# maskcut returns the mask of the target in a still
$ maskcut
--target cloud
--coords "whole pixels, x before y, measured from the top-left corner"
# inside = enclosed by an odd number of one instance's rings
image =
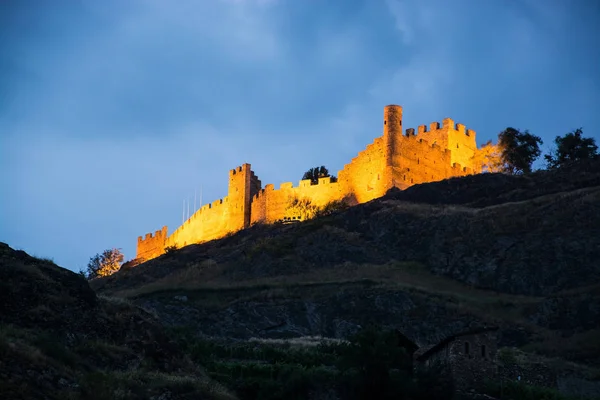
[[[588,107],[598,103],[597,61],[585,45],[575,50],[580,42],[564,34],[564,27],[583,30],[564,6],[540,9],[534,0],[520,3],[429,0],[420,2],[396,0],[329,3],[315,7],[300,1],[224,0],[182,0],[176,5],[160,0],[107,1],[83,0],[80,8],[21,9],[36,27],[26,39],[11,41],[11,58],[0,59],[0,70],[11,76],[0,112],[0,180],[11,194],[2,198],[0,233],[16,245],[31,246],[46,255],[55,255],[61,264],[75,268],[96,252],[111,246],[123,247],[128,257],[133,257],[136,236],[168,224],[171,231],[181,222],[181,203],[202,185],[205,203],[227,194],[227,170],[249,161],[263,183],[298,182],[305,169],[324,163],[334,174],[382,131],[382,106],[393,103],[405,106],[405,128],[451,117],[477,130],[479,143],[493,138],[505,123],[542,132],[595,124]],[[574,55],[586,62],[569,62]]]
[[[93,120],[103,125],[108,135],[117,121],[130,132],[137,132],[149,117],[155,118],[158,129],[168,129],[170,121],[182,118],[189,113],[192,102],[182,100],[194,95],[200,112],[210,113],[211,104],[206,104],[206,92],[230,94],[232,103],[245,92],[243,88],[235,87],[233,76],[243,67],[249,83],[253,74],[271,71],[281,67],[283,61],[282,44],[272,16],[276,9],[275,3],[206,1],[183,0],[175,7],[169,2],[144,0],[126,4],[119,2],[86,2],[82,16],[98,22],[88,32],[85,27],[75,28],[81,33],[68,40],[67,48],[58,49],[54,54],[47,51],[27,54],[19,60],[19,69],[25,71],[32,70],[42,78],[35,86],[23,85],[15,89],[11,106],[21,116],[27,115],[29,120],[39,120],[41,125],[60,125],[74,133],[83,134],[77,125],[83,120]],[[17,95],[33,89],[37,92],[35,97]]]
[[[395,27],[400,33],[405,44],[408,45],[413,45],[418,41],[422,41],[425,36],[441,26],[435,22],[442,20],[444,13],[436,10],[445,9],[444,3],[420,2],[411,2],[403,0],[385,0],[385,3],[390,13],[393,17],[395,21]]]

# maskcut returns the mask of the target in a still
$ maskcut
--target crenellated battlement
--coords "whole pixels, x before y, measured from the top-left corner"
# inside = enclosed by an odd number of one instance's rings
[[[417,128],[417,135],[440,130],[452,130],[464,135],[469,136],[475,136],[475,130],[467,129],[465,125],[461,123],[455,123],[451,118],[446,118],[441,122],[433,122],[429,124],[429,128],[427,125],[419,125]],[[405,130],[408,132],[409,130],[413,131],[413,128],[409,128]]]
[[[251,171],[251,165],[247,163],[245,163],[241,165],[229,170],[229,177],[232,178],[232,177],[241,175],[245,173],[252,177],[256,177],[253,171]]]
[[[241,173],[243,170],[243,166],[237,166],[236,168],[229,170],[229,176],[231,177],[237,174],[237,173]]]
[[[147,233],[144,237],[140,236],[138,237],[137,246],[136,258],[141,259],[149,259],[154,258],[158,256],[164,252],[164,246],[166,242],[168,235],[168,230],[167,226],[163,226],[161,230],[158,230],[153,233]]]
[[[166,239],[167,233],[167,226],[163,226],[162,230],[157,230],[153,233],[146,233],[144,237],[140,236],[138,238],[138,243],[141,242],[152,239],[155,239],[165,237]]]
[[[314,186],[310,180],[300,180],[296,186],[291,182],[280,183],[278,189],[271,183],[264,186],[249,164],[244,163],[228,171],[228,195],[202,206],[168,237],[166,225],[161,230],[138,237],[138,256],[148,259],[162,255],[166,246],[181,247],[222,237],[227,234],[244,229],[257,222],[272,223],[290,217],[288,209],[290,198],[307,199],[315,206],[320,207],[334,200],[342,200],[352,205],[372,200],[382,196],[392,187],[404,189],[412,185],[481,172],[481,166],[473,165],[473,156],[477,148],[475,141],[476,132],[450,118],[413,128],[402,129],[403,108],[397,105],[384,106],[383,121],[383,133],[355,155],[338,173],[336,182],[332,182],[330,177],[320,178]]]
[[[300,180],[298,186],[294,186],[292,182],[288,182],[280,183],[278,190],[274,188],[274,184],[268,184],[263,188],[253,195],[252,199],[254,200],[259,199],[263,196],[269,191],[286,190],[304,189],[315,188],[323,187],[327,185],[337,185],[337,182],[331,182],[331,177],[325,177],[321,178],[318,178],[318,183],[314,185],[312,184],[310,179]]]

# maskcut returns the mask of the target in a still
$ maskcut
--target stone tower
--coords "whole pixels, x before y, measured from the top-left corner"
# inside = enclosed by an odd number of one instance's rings
[[[382,182],[381,195],[385,194],[386,191],[395,186],[393,168],[394,170],[394,152],[402,135],[402,116],[403,110],[401,106],[397,105],[388,105],[384,107],[383,124],[383,137],[385,152],[385,168],[382,172],[383,177]]]

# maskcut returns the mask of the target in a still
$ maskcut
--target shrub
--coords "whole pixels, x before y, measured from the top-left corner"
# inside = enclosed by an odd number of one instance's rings
[[[168,246],[164,248],[165,253],[168,254],[175,252],[177,250],[177,246],[173,245],[172,246]]]
[[[91,279],[108,276],[118,271],[121,267],[121,263],[123,262],[124,256],[119,249],[114,248],[105,250],[102,254],[97,254],[91,258],[87,266],[87,278]]]

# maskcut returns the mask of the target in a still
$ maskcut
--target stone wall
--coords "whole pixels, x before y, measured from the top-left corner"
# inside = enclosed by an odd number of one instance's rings
[[[429,128],[425,125],[418,126],[417,131],[417,137],[426,141],[432,145],[436,145],[443,149],[447,149],[451,151],[450,165],[457,163],[461,165],[472,169],[477,172],[482,171],[472,164],[472,159],[477,148],[475,131],[468,129],[462,123],[455,124],[452,119],[447,118],[443,120],[441,126],[439,122],[430,123]]]
[[[150,233],[146,233],[145,237],[139,236],[137,240],[137,245],[136,258],[141,259],[148,260],[157,257],[162,254],[163,254],[165,245],[167,238],[167,226],[163,226],[162,230],[157,230],[154,234]]]
[[[497,376],[498,370],[495,360],[497,351],[497,339],[494,331],[486,332],[468,335],[462,335],[441,345],[436,351],[429,356],[425,362],[426,366],[438,362],[446,363],[450,368],[456,386],[461,389],[470,389],[485,384],[486,379],[493,379]]]
[[[366,202],[374,199],[383,196],[391,186],[386,179],[386,171],[388,170],[387,159],[387,149],[384,136],[377,138],[347,164],[344,167],[338,174],[338,180],[342,197],[347,196],[350,204],[357,204]]]
[[[394,142],[393,159],[393,167],[392,171],[393,181],[392,185],[401,189],[405,189],[410,186],[423,183],[437,181],[457,176],[464,176],[472,173],[472,170],[456,163],[452,164],[452,151],[431,143],[415,135],[413,129],[408,129],[406,134],[396,138]]]
[[[495,361],[497,349],[497,340],[495,332],[487,332],[471,335],[461,336],[451,343],[450,350],[450,357],[452,368],[452,373],[457,386],[463,388],[471,388],[478,385],[483,385],[487,379],[494,379],[497,374],[497,367]]]
[[[344,195],[341,185],[336,182],[331,182],[331,178],[320,178],[317,185],[311,185],[311,180],[301,180],[298,186],[294,188],[292,182],[282,183],[279,189],[275,190],[273,184],[268,184],[252,198],[251,209],[251,223],[272,223],[281,219],[286,216],[286,209],[291,199],[296,198],[301,199],[305,198],[310,199],[312,204],[319,207],[323,206],[331,201],[342,199]]]
[[[178,248],[191,244],[216,239],[222,237],[236,228],[239,224],[240,214],[236,215],[237,219],[231,217],[231,207],[229,197],[225,197],[208,204],[204,205],[179,227],[168,237],[166,246],[175,246]]]
[[[302,180],[296,188],[291,182],[283,183],[276,191],[273,184],[267,184],[263,189],[261,182],[251,169],[250,164],[245,164],[229,171],[228,196],[201,208],[178,228],[170,237],[166,238],[166,228],[153,236],[146,235],[145,239],[138,238],[138,255],[148,259],[156,257],[164,252],[164,246],[182,246],[219,238],[229,233],[244,229],[257,222],[272,223],[286,217],[286,209],[293,198],[308,199],[318,208],[334,200],[343,200],[350,205],[362,203],[381,197],[393,186],[403,189],[415,184],[430,182],[481,171],[481,167],[473,166],[472,158],[476,149],[475,132],[470,130],[448,118],[441,125],[437,122],[432,123],[428,131],[425,126],[420,126],[416,136],[414,129],[407,129],[406,134],[402,132],[402,107],[395,105],[384,106],[383,125],[383,135],[377,138],[339,171],[337,182],[331,182],[329,178],[322,178],[317,185],[311,185],[309,180]]]

